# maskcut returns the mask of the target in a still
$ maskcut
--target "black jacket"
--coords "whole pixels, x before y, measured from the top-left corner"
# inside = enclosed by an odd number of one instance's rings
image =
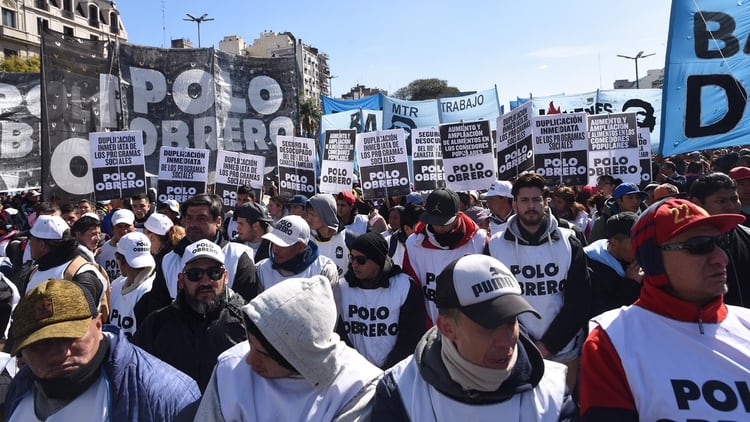
[[[246,333],[240,308],[245,304],[244,298],[228,289],[229,298],[225,305],[205,315],[199,314],[186,304],[182,291],[170,305],[150,314],[138,328],[132,338],[133,343],[195,379],[202,393],[205,390],[218,356],[223,352],[238,343],[246,340]]]
[[[724,251],[727,253],[729,260],[727,267],[727,280],[728,290],[724,297],[724,303],[731,305],[736,305],[750,308],[750,228],[741,225],[736,227],[729,232],[729,247]]]

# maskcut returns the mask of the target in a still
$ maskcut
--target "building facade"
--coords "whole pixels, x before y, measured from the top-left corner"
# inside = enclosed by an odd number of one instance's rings
[[[649,89],[653,88],[660,89],[663,87],[664,79],[664,68],[660,69],[655,69],[647,70],[647,74],[639,79],[638,84],[636,82],[623,79],[615,80],[613,84],[614,89],[635,89],[637,85],[641,88],[645,89]]]
[[[219,44],[219,50],[234,54],[270,58],[296,55],[301,84],[300,91],[304,98],[314,98],[320,107],[321,95],[331,95],[330,88],[330,70],[328,64],[329,57],[317,48],[303,43],[301,39],[297,39],[291,32],[282,32],[264,31],[250,44],[246,44],[242,37],[236,35],[226,36]]]
[[[71,36],[87,39],[116,39],[127,42],[127,35],[114,1],[98,0],[0,0],[0,11],[2,15],[2,24],[0,28],[0,59],[10,56],[40,56],[41,28],[47,28]]]

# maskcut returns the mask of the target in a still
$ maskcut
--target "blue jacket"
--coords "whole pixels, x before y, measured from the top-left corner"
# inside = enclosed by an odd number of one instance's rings
[[[130,343],[119,328],[105,324],[103,331],[110,344],[109,352],[102,366],[110,391],[109,405],[112,421],[156,421],[189,420],[193,417],[189,413],[195,410],[200,398],[200,392],[194,380],[186,375]],[[10,385],[6,401],[8,405],[8,417],[10,416],[25,394],[33,389],[34,380],[30,368],[26,366],[20,370]]]

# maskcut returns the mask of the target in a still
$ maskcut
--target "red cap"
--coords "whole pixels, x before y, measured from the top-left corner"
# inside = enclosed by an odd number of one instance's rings
[[[732,168],[729,172],[729,175],[732,179],[737,180],[741,180],[750,178],[750,168],[746,167],[734,167],[736,168]]]
[[[349,204],[348,205],[352,206],[356,203],[356,199],[354,195],[351,191],[342,191],[337,195],[336,199],[344,201]]]

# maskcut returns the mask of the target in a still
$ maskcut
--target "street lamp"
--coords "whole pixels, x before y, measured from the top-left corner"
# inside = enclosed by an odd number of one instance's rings
[[[332,79],[339,77],[337,76],[330,75],[327,77],[329,81],[329,93],[331,96],[331,98],[334,98],[332,86]]]
[[[209,21],[213,21],[215,19],[211,18],[208,18],[206,13],[205,13],[201,16],[197,18],[192,15],[188,13],[189,14],[185,14],[189,17],[182,20],[187,21],[197,22],[198,32],[198,45],[199,49],[201,46],[201,41],[200,24],[203,22]]]
[[[617,55],[617,57],[625,58],[627,59],[634,60],[635,64],[636,80],[636,88],[639,89],[639,82],[638,63],[638,59],[646,58],[647,57],[652,56],[656,53],[642,54],[645,52],[643,51],[639,51],[635,57],[633,57],[622,55]]]

